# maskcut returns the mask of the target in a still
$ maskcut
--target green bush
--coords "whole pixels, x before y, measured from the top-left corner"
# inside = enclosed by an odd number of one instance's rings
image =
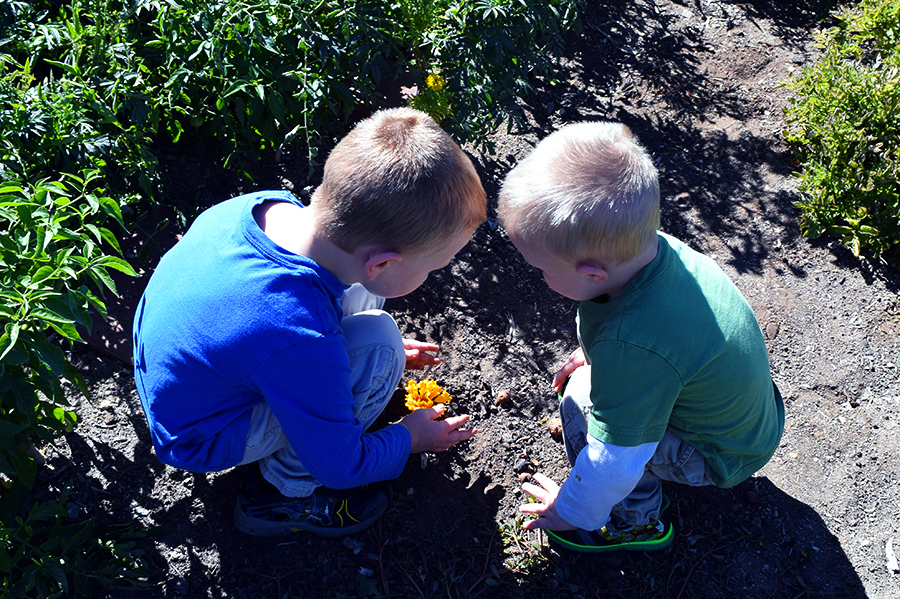
[[[155,588],[148,578],[158,571],[144,556],[144,552],[135,541],[146,537],[147,531],[132,525],[96,527],[93,518],[73,523],[68,517],[66,506],[70,490],[66,488],[56,503],[34,505],[25,517],[7,520],[10,524],[0,524],[0,589],[3,597],[45,599],[61,597],[91,597],[94,583],[109,589],[141,590]]]
[[[35,4],[4,6],[5,11],[20,9],[4,18],[0,12],[0,24],[6,21],[6,36],[0,36],[0,176],[31,182],[87,169],[99,169],[110,192],[119,195],[140,191],[149,197],[157,194],[159,186],[155,159],[148,149],[156,135],[157,119],[148,104],[151,91],[143,58],[139,56],[129,26],[134,20],[133,12],[116,10],[114,3],[103,0],[77,0],[59,7],[55,15],[37,9]]]
[[[36,465],[27,448],[35,437],[50,441],[60,432],[73,430],[76,416],[65,408],[68,404],[60,379],[68,380],[86,394],[83,379],[66,358],[59,344],[50,342],[49,336],[68,341],[82,341],[77,324],[90,331],[92,310],[105,317],[104,288],[116,293],[108,268],[134,276],[133,268],[121,258],[105,254],[105,246],[121,252],[116,236],[102,224],[109,218],[122,223],[119,205],[98,187],[98,171],[92,171],[81,177],[70,175],[61,181],[44,181],[27,187],[8,183],[0,188],[0,318],[4,322],[0,344],[0,471],[29,488],[34,482]],[[0,502],[0,513],[16,513],[6,494]]]
[[[0,356],[0,468],[4,488],[0,497],[0,587],[8,597],[54,597],[73,590],[81,597],[92,579],[110,585],[129,583],[145,569],[131,545],[118,545],[122,538],[117,531],[93,532],[93,520],[66,524],[65,496],[56,503],[33,505],[27,516],[22,517],[37,473],[35,442],[49,443],[62,432],[72,432],[77,418],[70,410],[61,380],[67,380],[87,396],[84,380],[67,358],[60,343],[82,340],[77,324],[90,331],[92,310],[105,317],[104,290],[116,292],[109,268],[134,276],[133,268],[120,257],[105,254],[108,249],[120,253],[117,236],[104,225],[109,220],[123,224],[119,203],[107,196],[99,183],[99,171],[89,171],[80,176],[66,175],[61,180],[22,185],[7,180],[0,188]]]
[[[866,249],[882,259],[900,242],[900,142],[897,125],[900,120],[900,3],[896,0],[862,0],[858,5],[836,13],[837,25],[817,35],[817,44],[823,51],[817,62],[785,84],[796,96],[786,114],[788,126],[783,135],[794,147],[800,163],[801,228],[806,236],[815,237],[825,233],[839,236],[855,255]],[[900,254],[894,250],[892,259],[896,262]]]
[[[389,3],[328,0],[187,0],[177,4],[140,0],[150,26],[144,33],[146,54],[153,73],[155,88],[154,104],[173,140],[178,141],[185,130],[213,139],[224,150],[227,163],[237,156],[245,161],[264,151],[281,152],[286,144],[298,138],[314,158],[319,136],[336,132],[334,122],[344,122],[358,103],[375,103],[374,91],[388,68],[387,58],[393,54],[393,22]]]
[[[488,136],[505,120],[512,129],[524,126],[524,117],[517,100],[534,92],[532,81],[536,75],[552,75],[553,59],[561,54],[566,34],[579,31],[578,2],[570,0],[548,0],[536,2],[521,0],[432,1],[424,0],[401,0],[403,22],[399,30],[404,32],[402,47],[409,49],[406,60],[416,80],[418,93],[409,101],[413,106],[429,112],[459,141],[470,141],[480,148],[493,152]],[[434,76],[439,76],[436,86]]]

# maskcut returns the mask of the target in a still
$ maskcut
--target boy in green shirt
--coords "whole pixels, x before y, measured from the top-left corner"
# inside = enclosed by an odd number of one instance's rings
[[[771,378],[767,352],[758,323],[746,300],[715,262],[659,231],[659,184],[653,161],[624,125],[611,123],[578,123],[552,134],[508,174],[500,194],[499,214],[511,240],[528,263],[542,271],[548,285],[562,295],[581,302],[578,311],[579,345],[553,379],[552,386],[561,396],[560,412],[571,473],[561,487],[541,473],[534,477],[541,486],[526,483],[523,488],[539,501],[520,508],[539,517],[524,524],[526,528],[546,528],[552,541],[576,551],[659,550],[671,544],[674,530],[663,514],[668,503],[661,489],[661,479],[692,485],[733,486],[749,477],[771,458],[779,444],[784,424],[784,404]]]

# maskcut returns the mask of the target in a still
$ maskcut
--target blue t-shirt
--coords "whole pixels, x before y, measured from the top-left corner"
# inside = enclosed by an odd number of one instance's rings
[[[401,473],[410,452],[410,437],[401,426],[365,434],[353,411],[349,360],[340,323],[342,315],[339,299],[347,287],[314,261],[281,248],[267,237],[253,218],[253,208],[269,199],[303,205],[287,191],[270,191],[243,195],[212,207],[199,216],[181,240],[161,259],[136,310],[133,335],[136,382],[159,460],[191,471],[217,471],[242,462],[253,407],[266,400],[300,459],[314,477],[327,486],[342,488],[394,478]]]

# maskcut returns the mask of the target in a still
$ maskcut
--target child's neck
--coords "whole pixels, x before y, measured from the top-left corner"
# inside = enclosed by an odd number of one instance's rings
[[[286,202],[275,201],[262,203],[254,212],[254,216],[261,229],[273,242],[288,251],[311,259],[330,272],[344,284],[349,285],[362,280],[360,266],[356,262],[356,257],[340,249],[318,232],[314,207],[301,208]]]
[[[656,258],[658,251],[658,236],[653,239],[651,244],[631,260],[627,262],[619,264],[607,270],[609,277],[605,285],[605,293],[611,299],[621,296],[627,286],[636,275],[647,266]]]

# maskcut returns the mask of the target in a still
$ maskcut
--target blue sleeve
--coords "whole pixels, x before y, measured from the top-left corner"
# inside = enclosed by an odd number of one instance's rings
[[[252,376],[276,417],[296,454],[314,477],[328,487],[347,488],[381,480],[395,479],[403,470],[411,449],[411,438],[405,427],[398,424],[369,434],[363,431],[362,424],[355,419],[353,397],[349,382],[350,365],[341,335],[331,334],[311,339],[276,353],[257,367]]]

